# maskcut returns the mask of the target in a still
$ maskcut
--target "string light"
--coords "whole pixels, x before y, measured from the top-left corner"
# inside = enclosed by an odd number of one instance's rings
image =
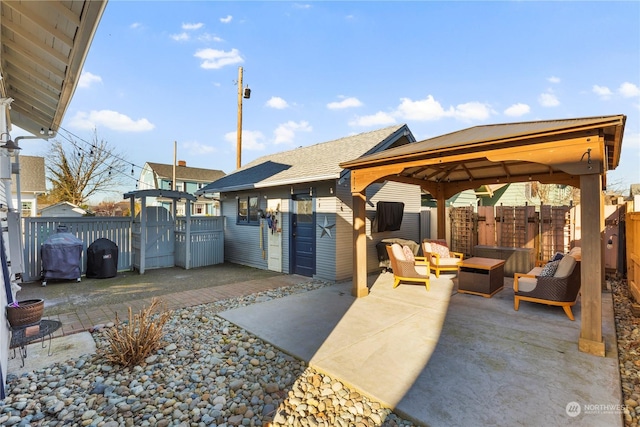
[[[141,171],[143,167],[130,162],[119,156],[105,151],[105,160],[100,160],[99,156],[98,158],[101,164],[109,167],[108,175],[112,176],[111,171],[117,172],[128,179],[134,180],[136,189],[138,188],[139,179],[135,178],[135,169],[137,168]],[[71,132],[64,128],[60,127],[61,130],[76,139],[75,140],[68,137],[62,133],[58,132],[57,136],[61,137],[71,144],[77,151],[78,157],[82,157],[82,153],[84,153],[93,156],[98,154],[98,147],[94,144],[87,141],[72,132]],[[131,173],[130,175],[117,168],[113,168],[109,164],[109,162],[113,162],[117,160],[125,164],[127,163],[131,163]],[[86,149],[79,145],[79,141],[83,143],[88,147]]]

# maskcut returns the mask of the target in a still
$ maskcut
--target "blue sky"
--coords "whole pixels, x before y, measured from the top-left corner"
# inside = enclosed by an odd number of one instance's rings
[[[190,166],[233,171],[236,166],[237,87],[238,67],[244,67],[244,83],[252,89],[251,98],[243,102],[243,164],[263,155],[343,137],[405,122],[419,140],[483,124],[621,114],[627,115],[621,163],[607,178],[625,189],[640,178],[640,2],[490,2],[378,1],[332,2],[116,1],[109,1],[85,63],[84,72],[61,127],[90,143],[94,130],[134,166],[136,180],[145,161],[171,164],[175,140],[179,158]],[[44,155],[48,145],[46,141],[24,140],[22,155]],[[124,192],[135,188],[135,179],[125,179]]]

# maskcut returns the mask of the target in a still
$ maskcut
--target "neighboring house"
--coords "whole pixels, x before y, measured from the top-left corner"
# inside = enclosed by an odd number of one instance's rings
[[[523,206],[527,204],[530,206],[541,206],[541,199],[536,192],[535,186],[541,185],[536,182],[521,183],[491,186],[483,186],[484,191],[480,190],[475,193],[478,195],[480,206]],[[554,206],[567,205],[573,201],[571,197],[572,193],[572,187],[565,185],[550,184],[541,187],[540,191],[544,191],[545,204]],[[488,187],[492,187],[487,191]]]
[[[21,210],[21,217],[33,217],[37,216],[38,209],[37,202],[37,196],[46,193],[45,160],[43,157],[29,156],[16,156],[16,162],[19,166],[19,171],[20,179],[15,182],[20,183],[12,187],[12,194],[13,206],[17,209]]]
[[[63,201],[46,207],[41,209],[40,214],[43,217],[81,217],[87,214],[87,211],[76,205],[69,202]]]
[[[382,129],[261,157],[201,189],[196,194],[219,193],[222,213],[225,218],[225,260],[253,267],[335,281],[345,280],[353,276],[353,201],[350,182],[351,174],[338,166],[342,162],[416,141],[406,125],[397,125]],[[388,182],[383,182],[369,187],[367,191],[367,211],[366,230],[368,250],[368,271],[376,271],[379,267],[375,244],[386,238],[402,238],[418,241],[420,234],[420,187],[416,185]],[[385,209],[385,216],[376,214],[378,208]],[[389,230],[379,232],[377,227]]]
[[[181,160],[175,167],[175,177],[176,183],[175,190],[194,194],[204,186],[226,175],[223,171],[210,169],[187,167],[186,162]],[[146,162],[141,172],[138,189],[143,190],[151,189],[172,190],[174,165]],[[204,196],[199,196],[196,201],[191,204],[193,216],[202,215],[216,216],[220,215],[219,201],[215,199],[216,195],[208,194]],[[171,199],[147,197],[146,206],[162,206],[171,211]],[[178,202],[176,207],[178,216],[185,216],[185,202]]]

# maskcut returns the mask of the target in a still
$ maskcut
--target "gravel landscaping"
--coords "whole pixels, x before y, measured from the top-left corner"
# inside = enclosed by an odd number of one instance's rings
[[[338,379],[326,376],[231,323],[216,315],[222,311],[318,288],[329,284],[315,281],[175,311],[165,327],[165,338],[161,349],[147,358],[141,366],[127,368],[111,365],[103,355],[108,349],[107,336],[109,325],[97,327],[93,334],[98,350],[97,354],[83,356],[18,377],[10,375],[8,379],[8,395],[0,407],[0,425],[9,426],[191,426],[390,426],[409,426],[413,424],[375,402],[350,389]],[[640,421],[640,324],[638,317],[632,315],[626,280],[608,279],[613,295],[624,412],[624,426],[638,426]]]

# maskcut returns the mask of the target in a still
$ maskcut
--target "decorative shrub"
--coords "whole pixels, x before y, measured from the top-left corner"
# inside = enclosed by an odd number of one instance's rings
[[[108,331],[108,339],[111,351],[106,354],[107,359],[117,364],[127,367],[138,365],[159,348],[163,334],[163,327],[172,315],[172,311],[164,311],[154,317],[153,313],[160,304],[159,299],[153,298],[150,305],[134,315],[130,306],[128,310],[128,322],[121,322],[116,314],[116,325]]]

